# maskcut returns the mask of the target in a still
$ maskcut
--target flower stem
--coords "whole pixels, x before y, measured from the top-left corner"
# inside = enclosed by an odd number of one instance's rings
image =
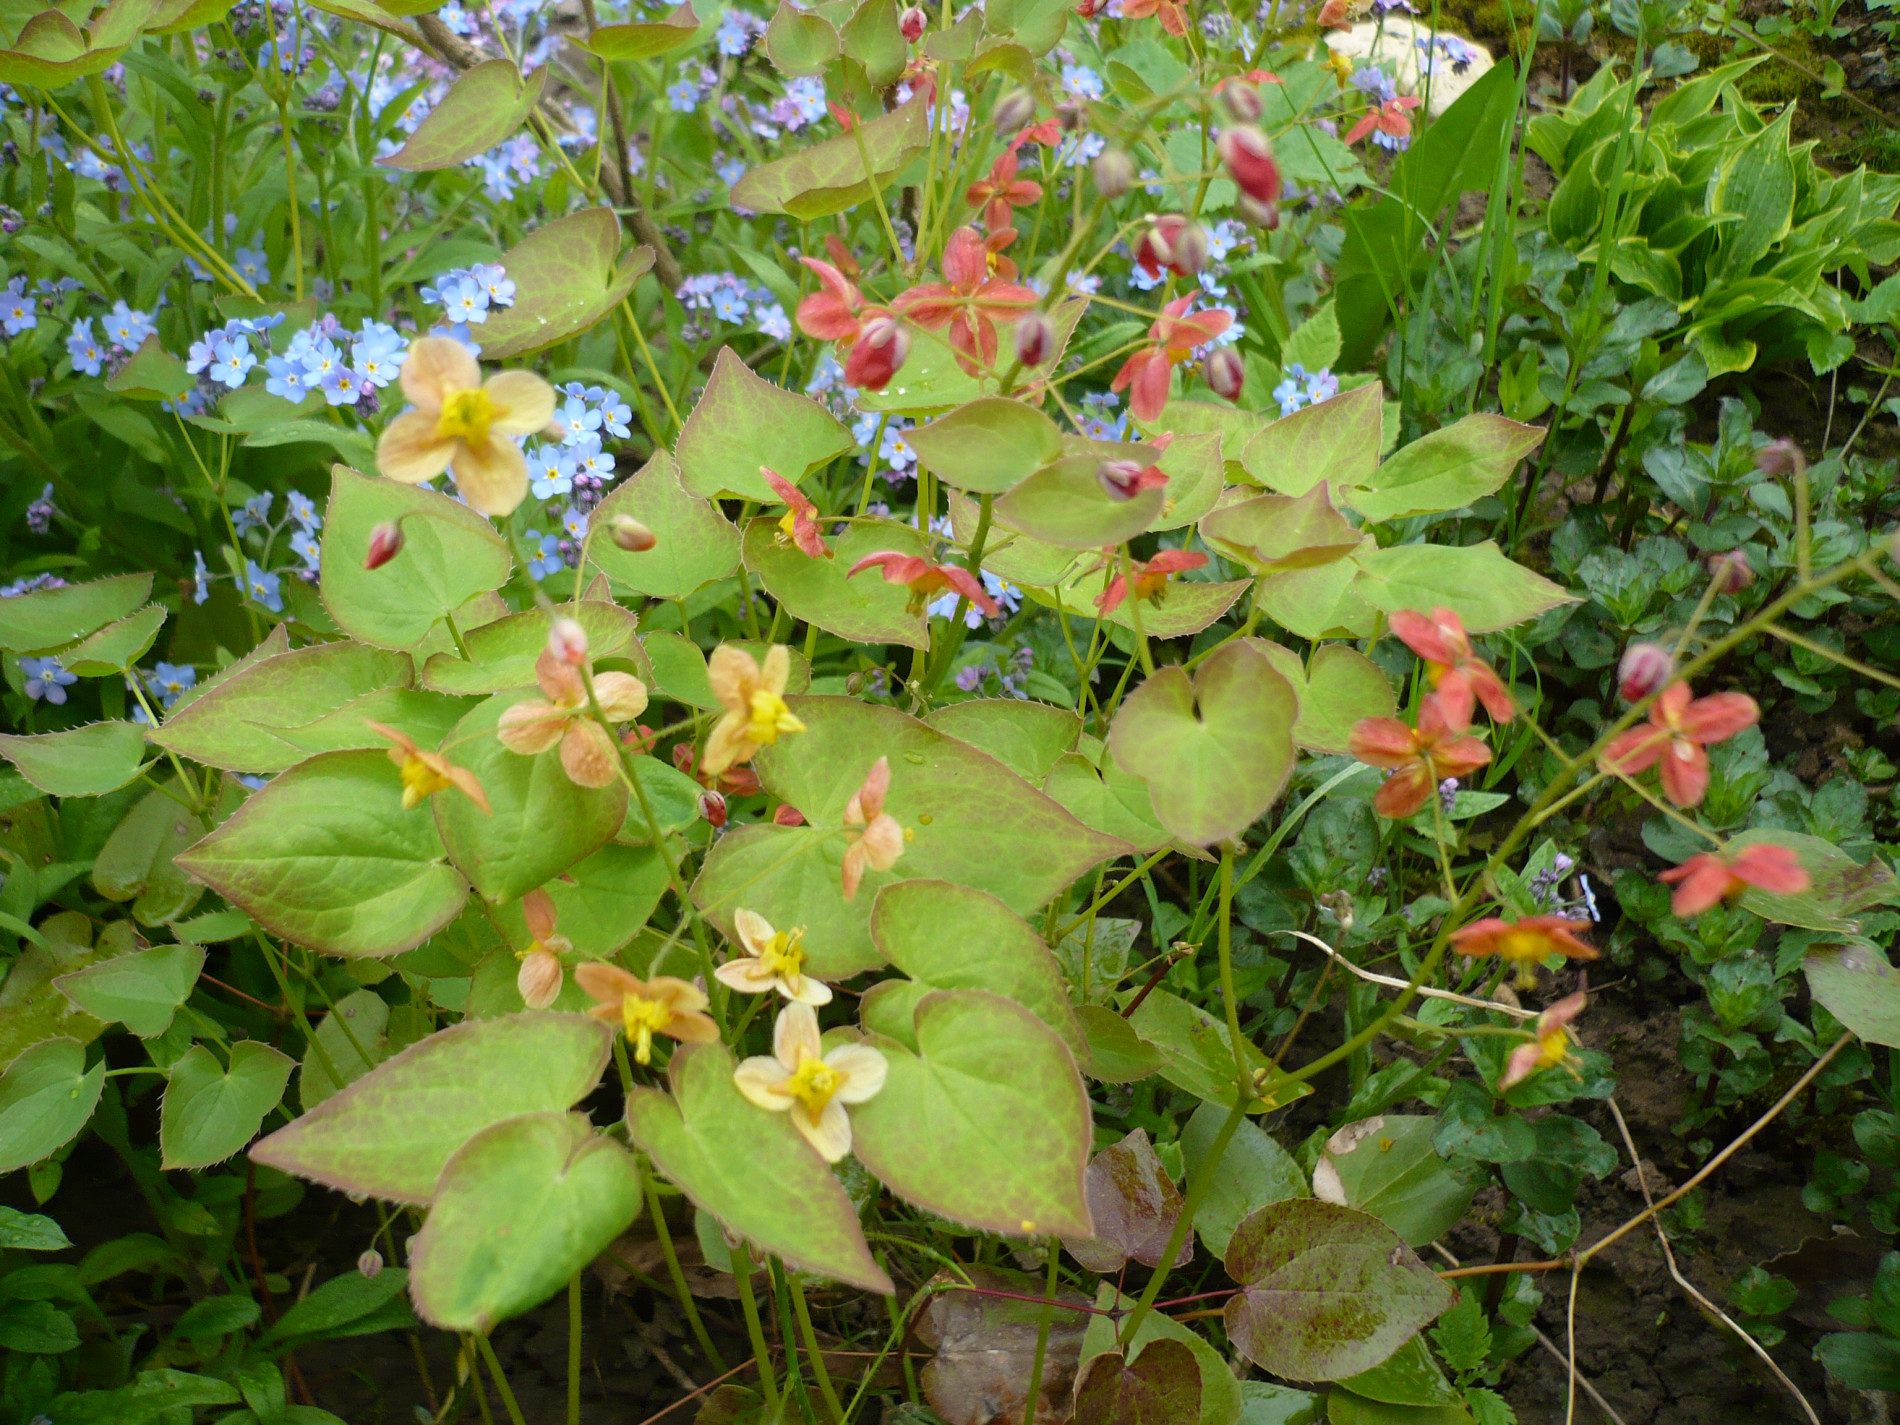
[[[706,1357],[721,1373],[727,1370],[726,1363],[713,1344],[686,1282],[662,1207],[657,1187],[650,1177],[646,1181],[647,1205],[667,1266],[670,1279],[690,1328]]]
[[[776,1420],[779,1413],[779,1392],[770,1351],[766,1343],[752,1287],[752,1264],[748,1247],[742,1243],[730,1253],[734,1271],[738,1282],[741,1307],[759,1375],[761,1391],[764,1397],[766,1420]]]
[[[526,1425],[523,1415],[487,1335],[476,1332],[474,1339],[499,1393],[512,1425]]]
[[[844,1419],[842,1407],[834,1388],[817,1341],[815,1330],[802,1287],[790,1271],[785,1271],[784,1276],[787,1283],[807,1358],[811,1364],[814,1377],[833,1420],[841,1425]]]
[[[567,1291],[567,1325],[568,1329],[567,1352],[567,1425],[581,1425],[580,1391],[582,1331],[582,1287],[580,1273],[576,1272],[569,1280]]]
[[[1059,1271],[1061,1251],[1060,1239],[1052,1237],[1047,1244],[1048,1262],[1045,1283],[1045,1303],[1039,1315],[1036,1343],[1024,1406],[1024,1418],[1029,1421],[1035,1419],[1042,1383],[1054,1306],[1059,1285]]]

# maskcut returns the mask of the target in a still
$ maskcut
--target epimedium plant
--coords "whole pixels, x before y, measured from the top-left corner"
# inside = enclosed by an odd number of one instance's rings
[[[1770,642],[1797,649],[1790,696],[1892,681],[1821,624],[1897,592],[1865,474],[1760,437],[1737,405],[1706,449],[1671,412],[1713,379],[1793,352],[1829,371],[1864,307],[1824,275],[1891,256],[1891,180],[1828,177],[1738,90],[1743,63],[1674,86],[1631,157],[1627,119],[1658,73],[1603,71],[1523,136],[1560,178],[1541,231],[1513,233],[1508,182],[1475,242],[1442,241],[1442,213],[1509,162],[1529,67],[1491,66],[1412,139],[1429,101],[1321,43],[1346,14],[1190,17],[1180,5],[997,3],[960,15],[868,3],[603,17],[336,0],[309,9],[122,1],[9,19],[0,78],[30,97],[6,191],[32,271],[8,288],[13,512],[78,552],[35,556],[0,600],[9,703],[0,1165],[46,1205],[88,1134],[120,1159],[158,1227],[93,1245],[78,1264],[0,1264],[3,1407],[22,1420],[324,1420],[294,1354],[329,1339],[428,1326],[456,1336],[456,1376],[429,1418],[521,1408],[492,1333],[566,1290],[568,1419],[580,1419],[584,1277],[644,1221],[693,1350],[707,1420],[862,1419],[880,1395],[952,1421],[1512,1420],[1500,1375],[1532,1342],[1538,1286],[1657,1217],[1812,1084],[1841,1092],[1900,1031],[1880,921],[1895,877],[1822,798],[1763,772],[1757,698],[1717,683]],[[1634,959],[1640,926],[1708,999],[1684,1015],[1684,1061],[1710,1085],[1689,1132],[1791,1080],[1747,1135],[1618,1229],[1584,1243],[1578,1191],[1630,1155],[1584,1116],[1616,1086],[1572,962]],[[265,1267],[255,1224],[294,1210],[307,1182],[377,1205],[362,1265],[302,1294]],[[1518,542],[1549,461],[1639,462],[1612,530],[1573,516],[1538,559]],[[1431,365],[1434,289],[1488,252],[1492,403]],[[1618,877],[1623,927],[1591,935],[1576,819],[1632,811],[1666,872]],[[178,1280],[190,1302],[149,1351],[116,1339],[97,1290],[131,1272]],[[1889,1263],[1820,1355],[1850,1385],[1890,1371]],[[1491,1184],[1505,1201],[1497,1262],[1461,1267],[1441,1243]],[[730,1368],[681,1258],[729,1278],[750,1363]],[[0,1248],[26,1255],[72,1246],[53,1217],[5,1209]],[[1785,1301],[1766,1273],[1736,1287],[1759,1351]],[[1337,984],[1346,987],[1336,1044],[1288,1053]],[[1346,1090],[1297,1140],[1283,1128],[1335,1068]],[[1853,1134],[1892,1161],[1892,1102],[1857,1115]],[[1844,1159],[1813,1183],[1817,1211],[1861,1190]],[[1541,685],[1552,646],[1589,701]],[[123,463],[110,485],[86,461],[98,441]],[[1391,318],[1385,380],[1362,369]],[[848,1372],[826,1339],[872,1346]]]

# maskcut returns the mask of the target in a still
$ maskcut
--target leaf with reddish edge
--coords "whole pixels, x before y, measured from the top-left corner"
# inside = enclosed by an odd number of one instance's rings
[[[1382,386],[1375,381],[1310,406],[1266,425],[1239,450],[1239,460],[1250,478],[1269,489],[1287,495],[1299,496],[1326,480],[1340,486],[1370,484],[1377,470],[1382,442]]]
[[[1453,1304],[1454,1294],[1391,1229],[1370,1215],[1314,1199],[1300,1198],[1271,1204],[1244,1218],[1230,1240],[1225,1259],[1226,1271],[1242,1288],[1224,1309],[1228,1337],[1242,1354],[1272,1374],[1295,1381],[1333,1380],[1372,1369]]]
[[[1459,509],[1497,490],[1509,479],[1519,462],[1539,445],[1546,434],[1542,428],[1521,424],[1496,414],[1470,414],[1405,446],[1341,497],[1370,521],[1386,521],[1411,515]]]
[[[772,506],[782,502],[759,471],[766,466],[796,486],[811,469],[855,447],[851,433],[814,399],[778,386],[758,375],[729,347],[721,348],[710,379],[680,434],[676,450],[681,485],[688,493],[706,499],[730,496]]]
[[[648,550],[634,553],[620,548],[609,538],[595,538],[590,557],[619,587],[654,598],[683,598],[711,581],[731,575],[739,563],[739,533],[712,502],[688,494],[680,483],[678,468],[670,453],[661,450],[634,474],[621,481],[592,517],[596,528],[610,532],[615,518],[625,514],[651,529],[657,542]]]
[[[1150,1341],[1131,1365],[1120,1352],[1106,1352],[1091,1359],[1076,1386],[1075,1419],[1095,1425],[1197,1425],[1201,1417],[1201,1367],[1192,1350],[1180,1341],[1164,1337]]]
[[[842,134],[749,171],[731,188],[731,205],[757,213],[780,213],[807,220],[844,211],[870,199],[874,187],[881,188],[930,145],[929,91],[921,91],[908,102],[881,117],[860,124],[858,132]],[[864,157],[871,159],[868,174]]]
[[[1088,1270],[1106,1274],[1118,1272],[1130,1258],[1150,1267],[1159,1266],[1183,1203],[1182,1196],[1155,1153],[1145,1129],[1138,1128],[1094,1156],[1085,1174],[1085,1190],[1095,1227],[1094,1238],[1065,1240],[1069,1253]],[[1192,1241],[1183,1241],[1173,1265],[1182,1266],[1194,1256]]]
[[[1320,567],[1346,558],[1359,547],[1364,536],[1335,511],[1323,482],[1297,497],[1269,494],[1221,506],[1203,518],[1200,533],[1216,550],[1261,574]]]
[[[375,160],[380,165],[414,172],[455,167],[503,142],[523,124],[538,103],[552,67],[543,65],[524,78],[510,59],[489,59],[465,71],[396,152]]]
[[[1352,728],[1366,717],[1390,718],[1396,716],[1396,698],[1386,673],[1363,654],[1342,644],[1324,644],[1314,651],[1310,664],[1303,666],[1297,654],[1283,645],[1254,638],[1252,642],[1268,656],[1277,671],[1293,686],[1299,699],[1300,714],[1293,730],[1295,744],[1308,751],[1332,754],[1347,754]]]
[[[669,53],[691,42],[701,26],[692,3],[678,5],[661,20],[603,25],[588,36],[568,35],[569,41],[609,61],[624,61],[649,58]]]
[[[1493,540],[1470,546],[1415,544],[1382,549],[1362,549],[1352,557],[1360,568],[1353,589],[1365,602],[1388,613],[1400,609],[1426,609],[1445,605],[1456,612],[1470,635],[1494,632],[1525,622],[1561,604],[1579,602],[1576,596],[1504,555]]]
[[[624,299],[653,263],[653,250],[641,245],[620,260],[621,227],[609,207],[588,208],[540,226],[503,255],[502,262],[517,290],[512,306],[491,308],[479,335],[486,359],[499,360],[535,352],[591,328]]]
[[[984,397],[966,404],[929,423],[906,432],[905,440],[916,452],[920,463],[948,484],[966,491],[1000,493],[1010,489],[1062,453],[1061,432],[1048,416],[1019,400],[1001,397]]]
[[[1166,496],[1165,487],[1150,487],[1124,499],[1109,495],[1099,477],[1102,460],[1093,454],[1072,454],[1042,467],[996,501],[993,507],[997,523],[1058,547],[1089,550],[1123,543],[1148,529],[1160,514]]]

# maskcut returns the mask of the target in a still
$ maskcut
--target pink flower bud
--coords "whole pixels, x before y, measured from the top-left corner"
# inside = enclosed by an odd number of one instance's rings
[[[380,1274],[385,1262],[377,1250],[372,1248],[362,1252],[357,1261],[357,1270],[362,1277],[372,1279]]]
[[[548,651],[560,662],[569,666],[578,667],[586,662],[588,650],[588,639],[585,629],[577,622],[569,618],[557,618],[551,626],[547,645]]]
[[[1188,221],[1179,231],[1174,240],[1174,267],[1179,274],[1189,276],[1197,274],[1205,267],[1209,259],[1209,241],[1206,229],[1200,223]]]
[[[1230,117],[1238,123],[1251,124],[1258,120],[1263,110],[1258,90],[1253,84],[1243,80],[1235,80],[1226,84],[1220,91],[1220,102]]]
[[[1716,593],[1731,593],[1747,588],[1754,582],[1755,574],[1745,555],[1739,549],[1725,553],[1711,556],[1708,562],[1712,582]]]
[[[622,514],[615,517],[610,528],[610,537],[617,547],[628,552],[645,552],[654,548],[658,541],[652,530],[629,515]]]
[[[873,317],[865,323],[859,336],[852,345],[845,364],[845,380],[848,385],[870,391],[882,391],[906,361],[910,348],[910,336],[902,325],[892,317]]]
[[[1134,460],[1111,460],[1102,462],[1097,471],[1098,483],[1111,498],[1119,501],[1131,499],[1145,490],[1166,485],[1168,477],[1155,465],[1144,465]]]
[[[919,42],[927,29],[928,17],[920,7],[910,6],[903,11],[899,20],[900,30],[908,43],[915,44]]]
[[[1041,366],[1052,360],[1056,350],[1056,333],[1050,321],[1041,312],[1031,312],[1019,321],[1015,330],[1015,350],[1018,361],[1027,369]]]
[[[788,804],[782,804],[774,810],[773,817],[774,824],[787,827],[801,826],[805,824],[805,817],[797,808]]]
[[[1218,347],[1209,353],[1204,363],[1203,375],[1209,388],[1222,398],[1231,402],[1238,401],[1244,381],[1244,364],[1239,354],[1230,347]]]
[[[1154,275],[1164,268],[1184,277],[1192,277],[1206,265],[1209,253],[1207,233],[1200,225],[1179,215],[1168,215],[1153,220],[1133,245],[1133,254],[1137,263]]]
[[[1244,221],[1265,231],[1276,231],[1280,221],[1280,211],[1278,202],[1261,202],[1242,192],[1236,200],[1236,208]]]
[[[716,829],[723,829],[727,823],[728,815],[726,798],[715,790],[708,790],[701,793],[698,799],[698,808],[701,817]]]
[[[1317,17],[1317,22],[1322,28],[1345,29],[1350,28],[1350,6],[1347,0],[1324,0]]]
[[[1026,126],[1034,119],[1037,103],[1034,93],[1027,89],[1018,88],[1005,95],[997,104],[992,115],[993,128],[1000,134],[1012,134]]]
[[[1674,656],[1669,650],[1656,643],[1642,642],[1631,644],[1623,655],[1618,668],[1619,691],[1623,700],[1634,703],[1659,691],[1674,679],[1676,668]]]
[[[1229,126],[1220,135],[1217,148],[1229,174],[1244,193],[1262,203],[1277,203],[1282,191],[1282,175],[1266,135],[1251,124]]]
[[[1785,437],[1772,442],[1758,450],[1755,455],[1756,467],[1764,474],[1772,478],[1779,478],[1806,472],[1806,460],[1798,445]]]
[[[517,974],[517,989],[525,1005],[531,1010],[545,1009],[559,997],[563,981],[563,968],[559,957],[537,944],[522,960]]]
[[[401,551],[406,539],[399,523],[385,522],[377,525],[371,530],[364,566],[365,570],[374,570],[389,562]]]
[[[1101,198],[1110,201],[1120,198],[1131,190],[1135,176],[1135,166],[1129,154],[1119,149],[1108,149],[1095,158],[1091,166],[1091,172],[1096,191]]]

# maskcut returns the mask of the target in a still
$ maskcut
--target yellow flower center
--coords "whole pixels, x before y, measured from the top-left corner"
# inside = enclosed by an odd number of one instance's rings
[[[1549,937],[1541,932],[1514,930],[1506,933],[1502,938],[1500,948],[1501,954],[1507,959],[1515,961],[1540,961],[1551,949]]]
[[[796,541],[796,512],[788,509],[787,513],[778,521],[778,526],[784,538],[789,541]]]
[[[792,1077],[775,1086],[777,1091],[792,1097],[803,1107],[812,1123],[816,1124],[826,1106],[846,1081],[847,1075],[819,1057],[805,1057]]]
[[[804,929],[800,927],[787,932],[776,932],[758,953],[761,967],[767,974],[786,979],[796,990],[806,956],[801,945]]]
[[[635,1060],[642,1065],[650,1064],[653,1035],[667,1027],[675,1016],[671,1006],[663,1001],[628,994],[622,1001],[623,1022],[627,1037],[635,1044]]]
[[[792,714],[782,697],[763,688],[751,693],[749,701],[751,715],[747,735],[752,742],[770,745],[775,743],[781,733],[797,733],[805,730],[805,725]]]
[[[400,773],[404,790],[402,802],[405,809],[411,809],[429,796],[452,785],[450,779],[418,756],[411,755],[404,760]]]
[[[1568,1054],[1570,1036],[1566,1029],[1558,1028],[1538,1033],[1537,1038],[1539,1067],[1544,1068],[1556,1067],[1564,1062]]]
[[[436,425],[436,436],[442,439],[458,439],[471,446],[479,447],[487,445],[491,423],[497,413],[492,399],[484,389],[475,388],[451,392],[445,400]]]

